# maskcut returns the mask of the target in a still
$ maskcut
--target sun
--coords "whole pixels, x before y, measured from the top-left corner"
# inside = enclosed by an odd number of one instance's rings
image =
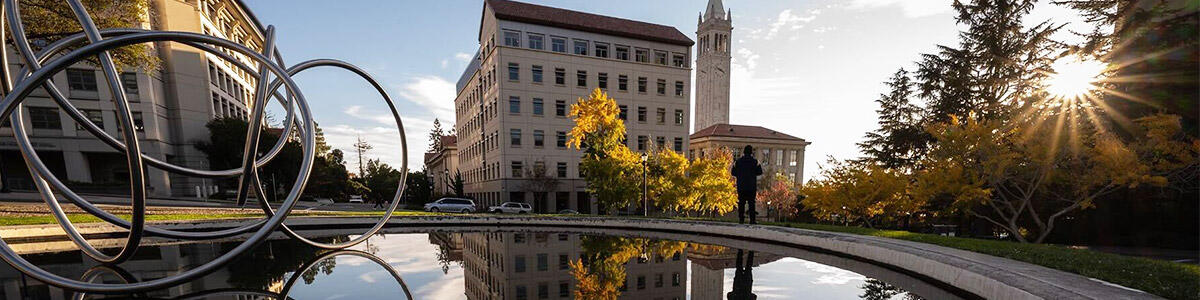
[[[1046,90],[1053,96],[1057,98],[1077,98],[1097,89],[1096,83],[1102,79],[1102,73],[1106,67],[1104,63],[1100,61],[1064,57],[1054,62],[1051,66],[1054,70],[1046,81]]]

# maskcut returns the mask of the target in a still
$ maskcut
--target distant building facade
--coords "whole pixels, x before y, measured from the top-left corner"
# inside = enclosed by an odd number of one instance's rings
[[[689,104],[691,87],[689,58],[693,41],[673,27],[505,0],[484,1],[478,38],[481,48],[460,79],[455,104],[459,163],[467,194],[484,206],[510,201],[531,203],[539,213],[571,209],[584,213],[595,212],[595,205],[585,191],[586,184],[579,171],[581,151],[566,148],[567,133],[575,125],[568,115],[570,105],[597,88],[607,91],[618,103],[627,127],[627,143],[633,150],[645,150],[656,143],[683,153],[687,151]],[[543,169],[560,182],[556,191],[544,193],[525,189],[528,180],[524,173],[531,168]]]
[[[743,148],[748,144],[755,149],[755,157],[763,168],[763,175],[760,179],[778,175],[784,176],[796,184],[802,184],[805,149],[810,143],[803,139],[758,126],[716,124],[693,133],[690,137],[691,147],[689,157],[694,158],[722,148],[731,152],[734,159],[741,156]]]
[[[437,149],[433,152],[425,153],[424,159],[425,173],[433,181],[433,190],[435,195],[448,195],[454,193],[453,181],[459,172],[457,140],[456,136],[443,136],[440,140]]]
[[[157,71],[128,70],[120,75],[143,151],[148,156],[191,168],[208,169],[207,157],[194,147],[196,142],[208,140],[207,122],[215,118],[224,117],[247,118],[256,78],[214,55],[177,43],[153,43],[151,47],[160,61]],[[57,106],[46,91],[38,89],[27,98],[22,111],[34,148],[58,178],[82,187],[76,192],[128,193],[128,170],[125,157],[87,132]],[[239,0],[150,0],[146,13],[151,19],[140,27],[148,29],[202,33],[231,40],[260,52],[263,44],[262,26]],[[95,66],[80,62],[52,77],[55,85],[92,122],[117,139],[121,136],[112,95],[102,71]],[[198,191],[204,196],[211,192],[211,181],[172,174],[150,166],[147,170],[147,192],[152,196],[196,197]],[[4,185],[17,190],[34,190],[33,183],[6,121],[0,133],[0,160],[3,164]],[[18,54],[10,53],[8,63],[15,72],[25,66]],[[229,52],[239,60],[253,67],[258,65],[247,57]]]

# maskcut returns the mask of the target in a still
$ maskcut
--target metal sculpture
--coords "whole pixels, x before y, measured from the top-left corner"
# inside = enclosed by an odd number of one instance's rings
[[[0,82],[4,96],[0,104],[0,122],[10,122],[20,151],[32,175],[36,188],[69,238],[83,253],[104,264],[118,264],[132,257],[143,237],[151,236],[187,240],[215,239],[250,233],[246,240],[228,252],[204,264],[173,276],[149,281],[108,284],[68,279],[46,271],[30,263],[14,252],[8,244],[0,240],[0,258],[20,272],[51,285],[70,290],[95,293],[135,293],[164,288],[191,280],[215,270],[261,242],[278,228],[291,237],[313,246],[328,249],[343,249],[362,242],[379,231],[392,216],[403,193],[408,163],[407,144],[402,122],[394,103],[380,84],[364,71],[346,62],[324,59],[306,61],[287,68],[275,45],[275,28],[269,25],[264,33],[266,43],[261,53],[229,40],[197,33],[133,29],[98,29],[79,0],[66,0],[84,31],[53,42],[35,54],[25,34],[16,0],[4,0],[0,5],[0,29],[6,23],[11,30],[13,45],[24,66],[15,76],[10,75],[7,45],[0,45]],[[298,135],[303,153],[297,179],[278,208],[270,207],[258,176],[258,168],[272,161],[280,152],[288,139],[281,138],[261,157],[256,157],[260,137],[259,130],[248,130],[241,168],[224,170],[199,170],[173,164],[142,154],[128,102],[109,50],[134,44],[166,41],[183,44],[212,54],[257,77],[249,128],[261,128],[267,101],[273,98],[287,110],[282,137]],[[298,200],[307,182],[315,156],[315,124],[307,101],[291,77],[304,70],[321,66],[342,68],[359,75],[378,91],[390,109],[401,138],[402,174],[398,188],[386,213],[365,233],[347,242],[334,244],[316,242],[299,235],[283,222]],[[26,97],[37,88],[44,88],[55,102],[84,129],[112,148],[124,152],[129,170],[131,193],[132,219],[127,221],[99,208],[71,190],[47,168],[33,148],[19,112]],[[267,218],[232,229],[202,232],[169,230],[146,225],[145,167],[152,167],[181,175],[205,178],[238,178],[237,203],[243,205],[253,191]],[[57,88],[50,79],[55,74],[89,57],[97,57],[116,103],[118,124],[123,130],[121,140],[113,137],[87,119]],[[112,224],[129,230],[124,245],[116,255],[109,255],[90,245],[70,221],[56,198],[55,191],[84,211]],[[257,69],[243,63],[221,49],[244,55],[259,64]],[[75,51],[63,52],[70,46],[79,46]],[[0,30],[0,40],[6,40],[6,32]]]

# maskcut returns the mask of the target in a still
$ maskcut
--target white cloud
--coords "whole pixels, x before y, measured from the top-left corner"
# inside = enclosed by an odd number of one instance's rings
[[[814,20],[822,11],[818,9],[809,10],[806,16],[801,16],[793,13],[791,9],[787,9],[780,12],[774,22],[770,24],[766,34],[762,38],[766,40],[771,40],[779,33],[782,31],[791,31],[803,28],[805,23],[808,23]],[[752,35],[758,32],[759,31],[752,31]]]
[[[914,18],[935,15],[952,10],[951,1],[947,0],[853,0],[847,8],[854,9],[876,9],[886,7],[897,7],[903,10],[906,17]]]
[[[454,57],[458,60],[462,62],[469,62],[472,58],[473,60],[473,55],[468,53],[460,52],[456,53]]]
[[[812,282],[813,284],[824,285],[843,285],[851,282],[852,281],[861,281],[866,279],[863,275],[821,264],[813,262],[805,262],[803,266],[813,273],[822,274]]]
[[[746,48],[739,48],[736,53],[741,56],[740,60],[745,62],[746,69],[752,71],[756,68],[757,64],[757,59],[760,58],[760,55],[756,54],[748,49]]]
[[[343,112],[346,114],[359,119],[369,120],[371,121],[388,125],[394,125],[395,121],[394,117],[390,114],[375,114],[364,112],[362,111],[363,107],[358,105],[354,105],[346,108]]]
[[[455,84],[452,82],[437,76],[424,75],[412,78],[408,82],[395,87],[398,91],[398,95],[415,104],[429,110],[434,117],[444,120],[454,120],[454,114]]]

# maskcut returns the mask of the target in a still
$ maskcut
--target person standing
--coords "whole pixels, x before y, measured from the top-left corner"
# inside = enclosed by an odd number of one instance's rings
[[[745,145],[743,152],[743,156],[737,159],[731,171],[737,182],[736,187],[738,198],[738,213],[739,223],[744,223],[747,213],[750,219],[750,224],[756,224],[756,207],[757,177],[763,173],[762,169],[758,162],[753,156],[753,147],[749,145]]]

